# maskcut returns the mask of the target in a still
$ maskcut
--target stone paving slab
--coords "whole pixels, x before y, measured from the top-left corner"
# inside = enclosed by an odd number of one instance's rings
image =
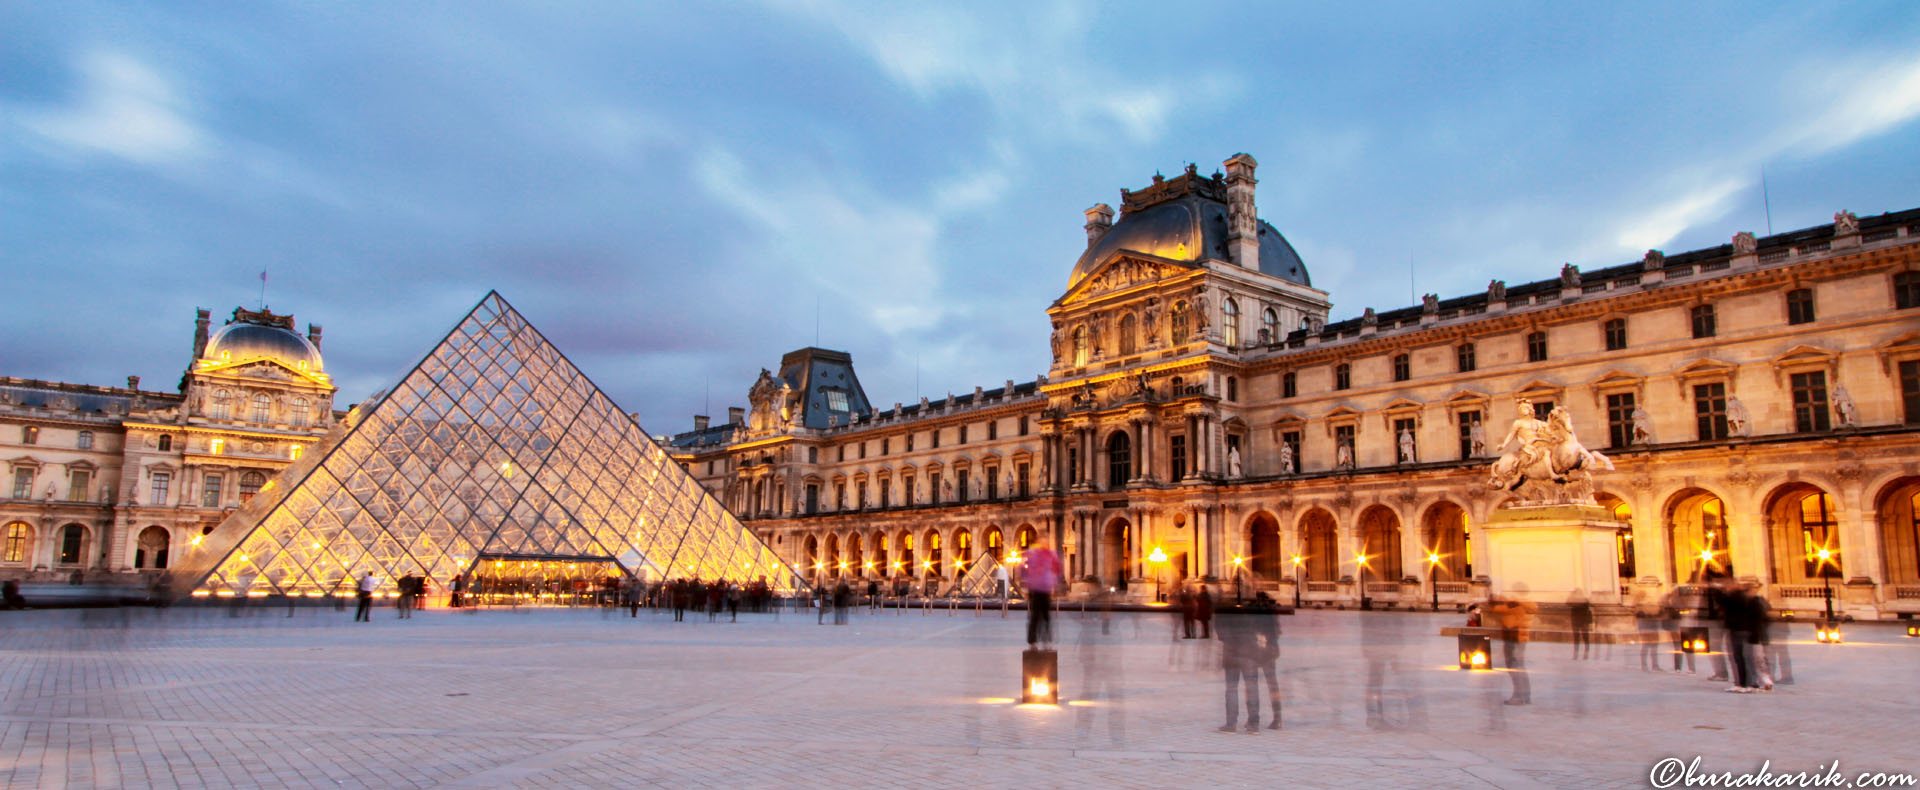
[[[1457,615],[1307,611],[1283,619],[1284,730],[1224,734],[1217,642],[1175,639],[1166,614],[1059,615],[1061,707],[1015,706],[1024,623],[1020,614],[858,612],[849,627],[819,626],[811,615],[744,615],[735,623],[596,610],[429,611],[402,622],[388,609],[367,625],[330,609],[179,610],[0,612],[0,787],[731,787],[802,783],[857,787],[1198,786],[1644,787],[1656,760],[1699,757],[1707,771],[1816,770],[1838,759],[1849,774],[1870,770],[1920,774],[1920,643],[1891,628],[1853,626],[1844,645],[1814,645],[1804,624],[1789,639],[1798,683],[1767,694],[1725,694],[1702,657],[1697,675],[1643,671],[1638,646],[1596,646],[1594,660],[1572,661],[1568,644],[1538,643],[1526,650],[1534,705],[1504,706],[1514,676],[1505,671],[1466,673],[1453,668],[1453,640],[1437,636]]]

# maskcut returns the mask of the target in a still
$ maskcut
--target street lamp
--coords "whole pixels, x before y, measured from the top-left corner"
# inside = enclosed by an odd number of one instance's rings
[[[1302,586],[1304,582],[1302,577],[1303,573],[1303,557],[1297,554],[1290,557],[1294,570],[1295,609],[1301,608],[1302,603]]]
[[[1356,555],[1356,561],[1359,568],[1360,606],[1361,610],[1370,610],[1371,606],[1367,585],[1367,555],[1361,553]]]
[[[1147,558],[1150,563],[1160,566],[1160,571],[1156,573],[1155,580],[1160,589],[1158,595],[1159,599],[1164,602],[1167,598],[1165,588],[1166,584],[1164,570],[1168,557],[1161,547],[1157,546],[1152,549]]]
[[[1437,567],[1441,559],[1437,553],[1430,552],[1427,557],[1429,565],[1429,583],[1432,590],[1432,612],[1438,612]]]
[[[1829,549],[1822,547],[1816,553],[1818,561],[1817,571],[1821,576],[1823,583],[1823,592],[1826,614],[1826,619],[1830,625],[1835,620],[1830,582],[1830,577],[1825,570],[1827,563],[1832,559],[1832,553]]]
[[[1245,558],[1236,554],[1232,559],[1232,563],[1234,568],[1234,575],[1236,598],[1236,604],[1242,599],[1242,575],[1244,572],[1242,568]]]

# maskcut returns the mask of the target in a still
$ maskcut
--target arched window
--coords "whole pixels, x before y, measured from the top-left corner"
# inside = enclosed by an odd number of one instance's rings
[[[240,500],[244,504],[265,485],[265,476],[257,471],[248,471],[240,477],[239,490]]]
[[[1375,506],[1362,513],[1360,535],[1362,542],[1361,553],[1367,557],[1366,564],[1372,575],[1369,581],[1391,583],[1400,581],[1403,576],[1398,518],[1387,507]]]
[[[268,423],[271,418],[271,399],[265,393],[255,393],[251,398],[250,421],[257,423]]]
[[[1682,583],[1698,583],[1708,579],[1732,577],[1735,571],[1728,549],[1727,529],[1723,502],[1713,494],[1697,489],[1690,489],[1678,497],[1669,509],[1668,527],[1675,578]]]
[[[1123,489],[1131,478],[1131,457],[1130,436],[1123,430],[1113,432],[1107,442],[1106,447],[1108,458],[1109,481],[1108,486],[1109,490]]]
[[[58,563],[64,565],[77,565],[82,563],[84,555],[84,546],[86,538],[86,529],[80,524],[70,524],[63,527],[58,559]]]
[[[1118,325],[1118,353],[1122,355],[1129,355],[1135,352],[1136,346],[1135,340],[1137,331],[1135,317],[1130,313],[1121,318]]]
[[[1237,347],[1240,341],[1239,324],[1239,310],[1236,301],[1230,298],[1224,300],[1222,304],[1222,324],[1223,340],[1228,347]]]
[[[1907,585],[1920,584],[1920,478],[1909,477],[1890,483],[1878,500],[1877,516],[1888,582]]]
[[[1315,509],[1304,518],[1301,526],[1305,555],[1301,557],[1307,572],[1307,579],[1311,581],[1328,582],[1335,581],[1340,559],[1337,555],[1337,539],[1335,523],[1332,516],[1324,510]]]
[[[1079,326],[1074,329],[1072,336],[1072,364],[1077,367],[1086,365],[1089,361],[1090,351],[1088,340],[1088,332],[1086,326]]]
[[[999,528],[995,527],[988,530],[985,540],[988,554],[998,561],[1004,561],[1006,557],[1003,542],[1003,536]]]
[[[135,558],[135,567],[142,569],[163,569],[167,567],[170,536],[164,528],[157,526],[150,526],[142,531],[139,535]]]
[[[1268,308],[1263,311],[1262,318],[1262,330],[1265,336],[1261,338],[1263,343],[1277,343],[1284,339],[1281,335],[1279,318],[1277,313],[1273,308]]]
[[[971,533],[963,528],[956,532],[954,539],[956,551],[956,560],[962,563],[971,564],[973,557],[973,550]]]
[[[225,420],[231,418],[232,397],[231,393],[225,390],[216,390],[212,395],[209,403],[208,416],[213,419]]]
[[[32,531],[30,526],[23,522],[13,522],[6,525],[3,538],[4,543],[0,545],[0,560],[9,563],[22,563],[26,561],[31,544]]]
[[[943,558],[941,535],[936,531],[928,531],[925,536],[926,558],[922,563],[927,576],[939,576],[942,569]]]
[[[1186,342],[1190,333],[1190,318],[1188,305],[1185,301],[1175,302],[1169,314],[1170,345],[1178,345]]]
[[[94,436],[91,431],[80,431],[77,436],[76,443],[76,447],[83,450],[93,448]]]
[[[1037,532],[1031,525],[1023,525],[1016,530],[1016,540],[1015,547],[1019,552],[1023,553],[1034,544],[1037,538]]]
[[[310,404],[305,398],[296,398],[291,401],[289,423],[295,427],[305,427],[309,426],[310,410]]]

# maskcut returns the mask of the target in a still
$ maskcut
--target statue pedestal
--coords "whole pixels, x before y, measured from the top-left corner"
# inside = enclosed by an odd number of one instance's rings
[[[1629,525],[1614,518],[1608,509],[1591,505],[1547,505],[1498,509],[1482,526],[1493,594],[1563,607],[1580,595],[1596,606],[1621,605],[1615,543],[1617,531]]]

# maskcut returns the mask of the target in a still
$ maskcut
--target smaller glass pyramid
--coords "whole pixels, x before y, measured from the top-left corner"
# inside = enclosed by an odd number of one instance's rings
[[[776,591],[804,587],[800,577],[724,508],[498,294],[491,292],[396,386],[357,407],[331,434],[194,546],[172,572],[175,588],[197,596],[353,594],[356,580],[370,571],[384,590],[403,574],[425,575],[440,587],[484,561],[566,563],[618,570],[648,580],[688,577],[746,583],[762,579]]]

